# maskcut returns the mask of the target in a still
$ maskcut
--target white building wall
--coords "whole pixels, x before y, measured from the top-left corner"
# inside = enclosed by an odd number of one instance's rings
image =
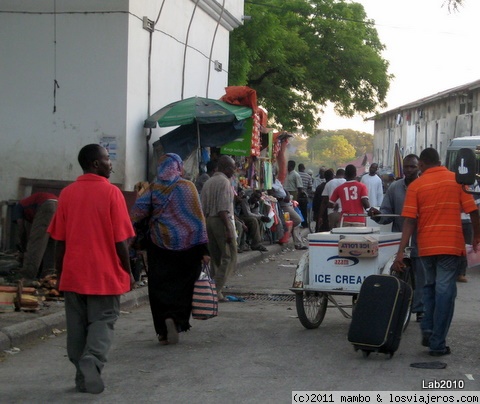
[[[174,101],[184,98],[196,95],[217,98],[224,94],[228,79],[228,61],[229,31],[234,23],[240,24],[244,0],[225,0],[228,10],[218,28],[210,62],[211,45],[217,24],[214,10],[221,9],[222,1],[200,0],[191,24],[183,74],[185,44],[187,32],[196,2],[189,0],[150,0],[141,1],[113,0],[99,2],[95,0],[0,0],[0,136],[2,146],[0,152],[0,200],[21,198],[18,182],[20,177],[60,180],[74,180],[81,172],[77,159],[78,150],[87,143],[96,143],[105,138],[111,137],[118,148],[112,152],[114,172],[110,181],[122,184],[129,191],[136,181],[144,180],[147,148],[143,123],[149,114]],[[150,33],[142,28],[143,15],[156,22],[162,3],[163,8],[152,36],[152,52],[149,66],[149,53]],[[153,129],[151,144],[170,129]],[[223,70],[218,72],[208,66],[216,60],[222,63]],[[151,68],[150,99],[148,92],[148,74]],[[59,83],[54,100],[54,79]]]

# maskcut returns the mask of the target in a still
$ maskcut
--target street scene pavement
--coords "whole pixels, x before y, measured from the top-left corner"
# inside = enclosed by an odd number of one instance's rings
[[[294,296],[289,290],[297,264],[304,251],[282,249],[277,245],[268,245],[269,253],[252,252],[238,255],[242,263],[227,284],[226,296],[233,296],[238,300],[220,304],[218,317],[204,321],[191,320],[192,328],[189,332],[180,334],[180,344],[161,346],[156,339],[148,304],[128,308],[122,305],[122,314],[116,325],[114,345],[103,373],[106,389],[100,396],[74,392],[74,368],[66,356],[66,337],[63,331],[29,341],[21,346],[19,352],[7,350],[0,364],[1,403],[90,402],[112,403],[135,402],[209,403],[218,402],[245,403],[290,403],[293,390],[340,391],[420,391],[424,383],[434,380],[463,380],[465,391],[480,391],[480,384],[478,322],[480,274],[477,268],[468,271],[468,283],[459,284],[456,311],[448,339],[453,354],[439,358],[431,358],[420,344],[420,326],[412,319],[393,358],[389,360],[387,355],[374,353],[365,359],[347,340],[349,321],[336,309],[330,306],[319,329],[306,330],[297,319]],[[445,369],[421,369],[411,367],[412,362],[445,362]]]

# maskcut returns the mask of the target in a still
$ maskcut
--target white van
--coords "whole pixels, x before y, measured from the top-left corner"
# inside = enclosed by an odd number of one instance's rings
[[[469,148],[475,151],[479,149],[479,153],[475,153],[477,158],[476,171],[478,173],[480,173],[480,136],[468,136],[466,137],[460,137],[452,139],[451,143],[447,148],[446,156],[445,165],[450,171],[455,171],[455,164],[457,155],[459,150],[463,148]]]

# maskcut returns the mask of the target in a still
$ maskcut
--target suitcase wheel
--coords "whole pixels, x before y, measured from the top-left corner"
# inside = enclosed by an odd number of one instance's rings
[[[364,358],[368,358],[369,354],[370,356],[371,351],[366,350],[362,350],[362,355]]]

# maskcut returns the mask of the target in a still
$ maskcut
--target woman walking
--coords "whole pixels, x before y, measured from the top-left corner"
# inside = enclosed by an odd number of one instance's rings
[[[201,207],[198,193],[193,183],[182,178],[183,170],[183,162],[179,156],[169,152],[161,157],[157,169],[157,179],[145,193],[136,200],[131,212],[131,217],[134,224],[149,216],[150,239],[147,247],[149,300],[155,329],[160,345],[173,344],[178,342],[178,332],[187,331],[191,327],[189,321],[191,313],[193,289],[201,271],[202,262],[206,264],[210,261],[207,245],[208,241],[205,220]]]

